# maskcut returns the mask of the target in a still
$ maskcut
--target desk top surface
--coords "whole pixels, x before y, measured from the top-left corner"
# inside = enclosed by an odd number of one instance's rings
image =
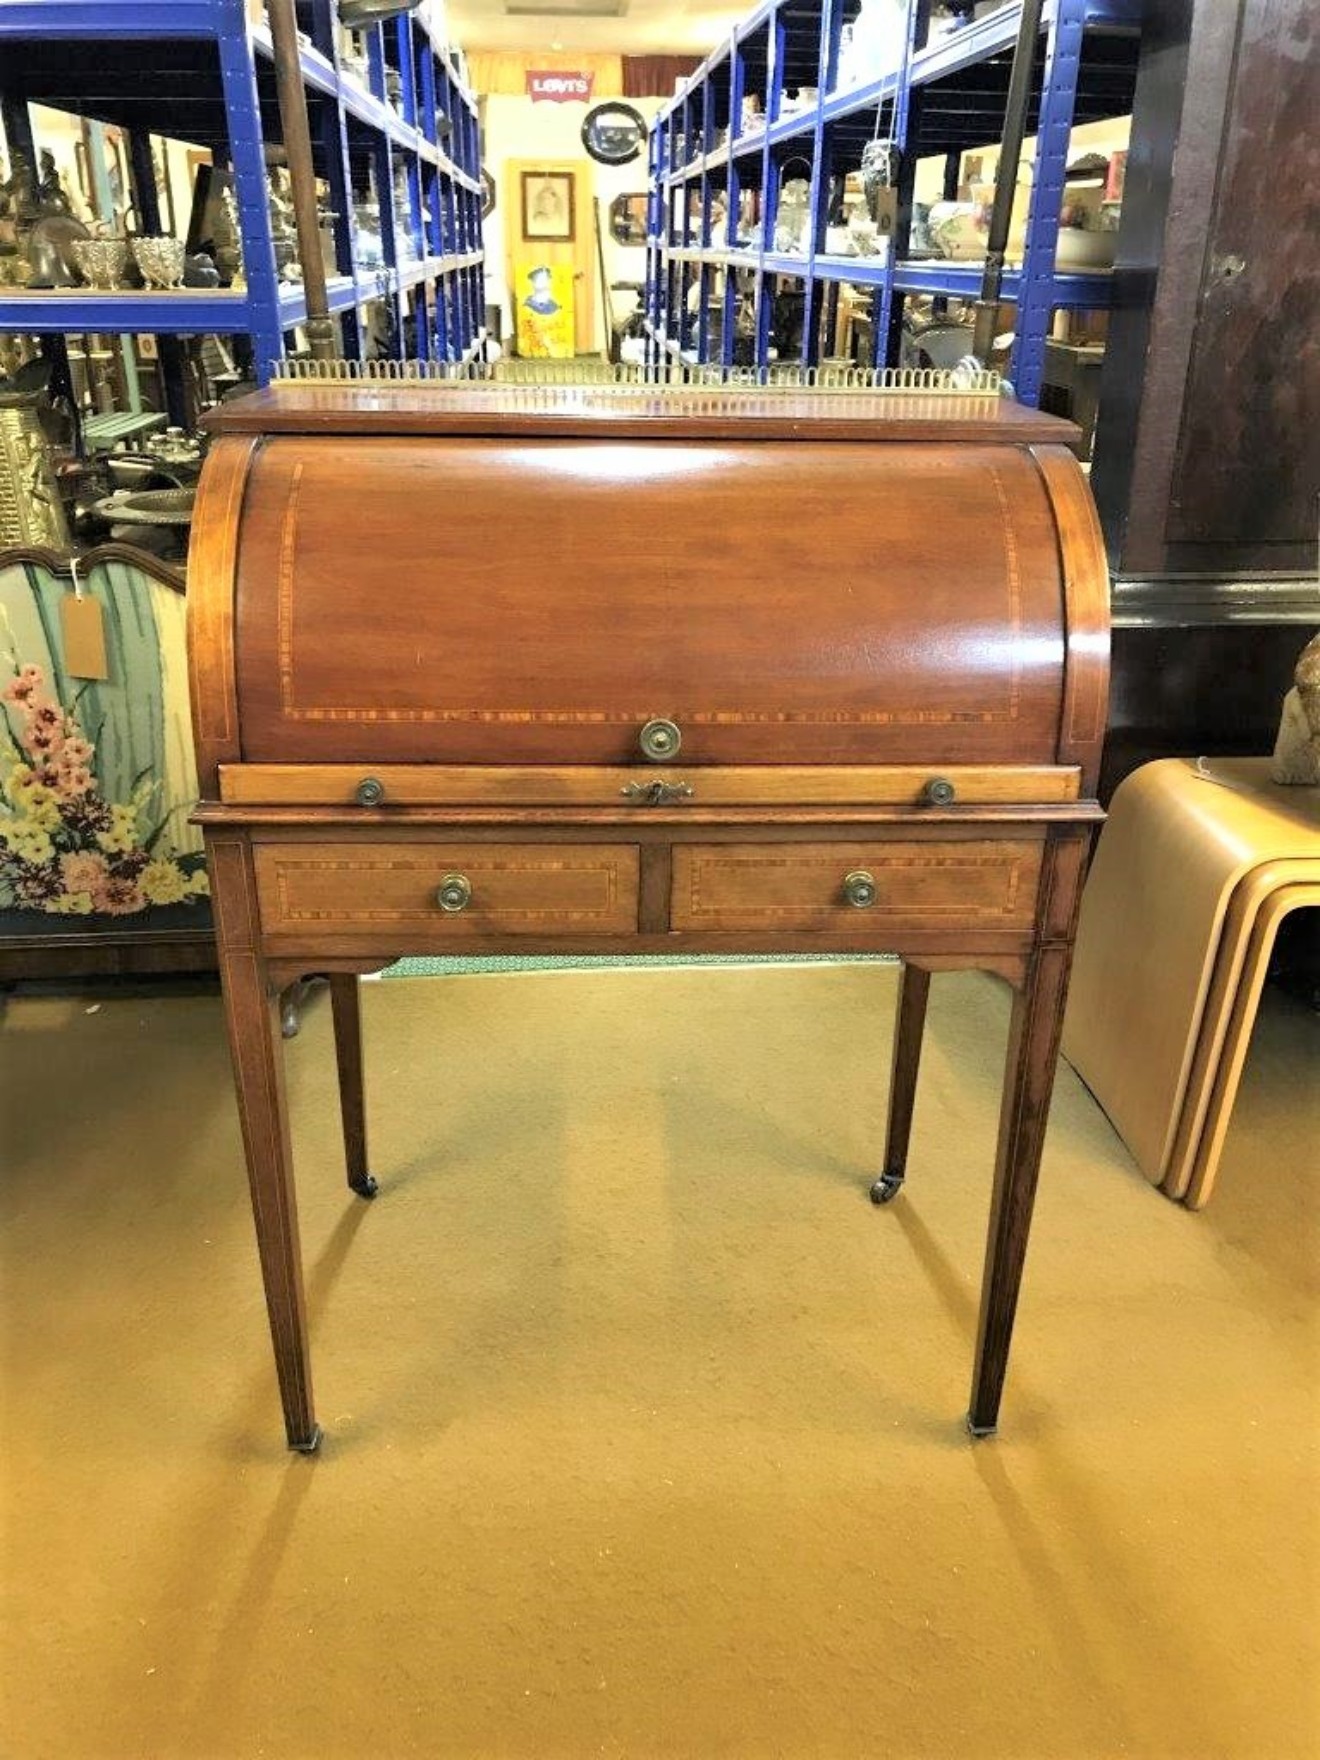
[[[212,411],[203,424],[216,433],[327,435],[341,434],[640,438],[698,440],[905,441],[1026,445],[1072,445],[1080,435],[1075,425],[998,396],[853,390],[780,391],[773,388],[662,388],[585,385],[448,387],[420,384],[279,385],[227,403]]]

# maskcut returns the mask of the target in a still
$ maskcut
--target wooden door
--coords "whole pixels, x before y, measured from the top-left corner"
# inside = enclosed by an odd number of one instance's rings
[[[556,292],[570,288],[573,306],[572,345],[577,354],[593,353],[595,339],[592,201],[593,188],[590,167],[586,160],[511,160],[508,164],[509,199],[506,205],[506,274],[515,336],[519,333],[519,313],[525,301],[538,295],[529,278],[531,271],[543,266],[553,271]]]

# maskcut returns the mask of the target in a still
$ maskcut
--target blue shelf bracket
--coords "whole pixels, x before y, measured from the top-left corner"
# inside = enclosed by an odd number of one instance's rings
[[[1025,404],[1038,405],[1043,377],[1045,344],[1055,298],[1055,257],[1084,36],[1086,0],[1056,0],[1048,21],[1037,137],[1037,149],[1024,256],[1020,279],[1010,376],[1016,397]]]
[[[255,374],[260,384],[267,385],[284,350],[279,281],[270,221],[260,106],[255,68],[249,47],[244,0],[217,0],[220,22],[217,43],[228,126],[230,163],[241,231]]]

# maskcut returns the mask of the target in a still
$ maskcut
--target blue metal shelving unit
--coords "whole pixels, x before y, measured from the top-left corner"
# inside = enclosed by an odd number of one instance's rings
[[[652,180],[645,315],[652,360],[732,364],[736,357],[735,316],[740,304],[754,313],[749,365],[768,366],[774,289],[801,287],[803,366],[816,365],[842,282],[870,290],[872,365],[896,364],[903,299],[914,293],[969,299],[979,294],[982,266],[906,255],[915,168],[919,158],[943,157],[947,192],[952,193],[962,152],[997,142],[1002,129],[1010,64],[1022,11],[1018,0],[931,42],[928,0],[909,0],[897,63],[841,90],[838,85],[842,27],[858,14],[858,0],[763,0],[694,74],[654,123],[649,150]],[[1100,310],[1110,304],[1109,274],[1060,272],[1054,262],[1070,132],[1074,124],[1122,114],[1131,108],[1142,0],[1046,0],[1027,125],[1038,141],[1023,262],[1004,275],[1001,298],[1017,306],[1011,377],[1019,399],[1038,401],[1050,315],[1057,308]],[[829,255],[824,249],[831,181],[858,166],[866,141],[889,139],[901,150],[897,221],[888,256],[871,258]],[[775,253],[773,241],[782,184],[805,174],[810,190],[806,249],[800,254]],[[759,191],[760,245],[740,249],[737,229],[742,191]],[[789,111],[784,94],[801,85],[818,89],[815,104]],[[742,99],[753,93],[761,99],[761,120],[748,128]],[[712,296],[722,310],[718,350],[710,337]],[[713,231],[717,197],[726,203],[723,237]]]
[[[249,19],[245,0],[0,0],[0,104],[8,140],[35,157],[28,106],[33,101],[127,130],[144,217],[153,220],[154,192],[143,188],[150,165],[147,137],[157,133],[208,148],[232,173],[242,239],[245,287],[233,290],[113,291],[0,289],[0,330],[37,334],[82,333],[234,334],[250,337],[256,376],[265,384],[307,311],[302,287],[279,280],[271,228],[264,148],[280,138],[270,33]],[[339,62],[334,0],[298,0],[302,63],[316,167],[332,190],[338,273],[329,283],[329,306],[340,317],[346,356],[361,359],[365,348],[362,308],[379,299],[391,308],[390,351],[402,358],[409,328],[419,358],[458,361],[471,354],[483,322],[480,156],[476,108],[442,41],[408,15],[365,31],[369,79],[361,84]],[[373,179],[381,213],[384,265],[368,267],[357,261],[352,204]],[[398,76],[399,110],[386,100],[390,70]]]

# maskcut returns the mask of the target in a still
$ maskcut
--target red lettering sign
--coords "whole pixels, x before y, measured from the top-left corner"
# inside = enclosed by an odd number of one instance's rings
[[[525,76],[526,93],[533,101],[568,102],[590,102],[594,83],[594,73],[533,71],[528,71]]]

